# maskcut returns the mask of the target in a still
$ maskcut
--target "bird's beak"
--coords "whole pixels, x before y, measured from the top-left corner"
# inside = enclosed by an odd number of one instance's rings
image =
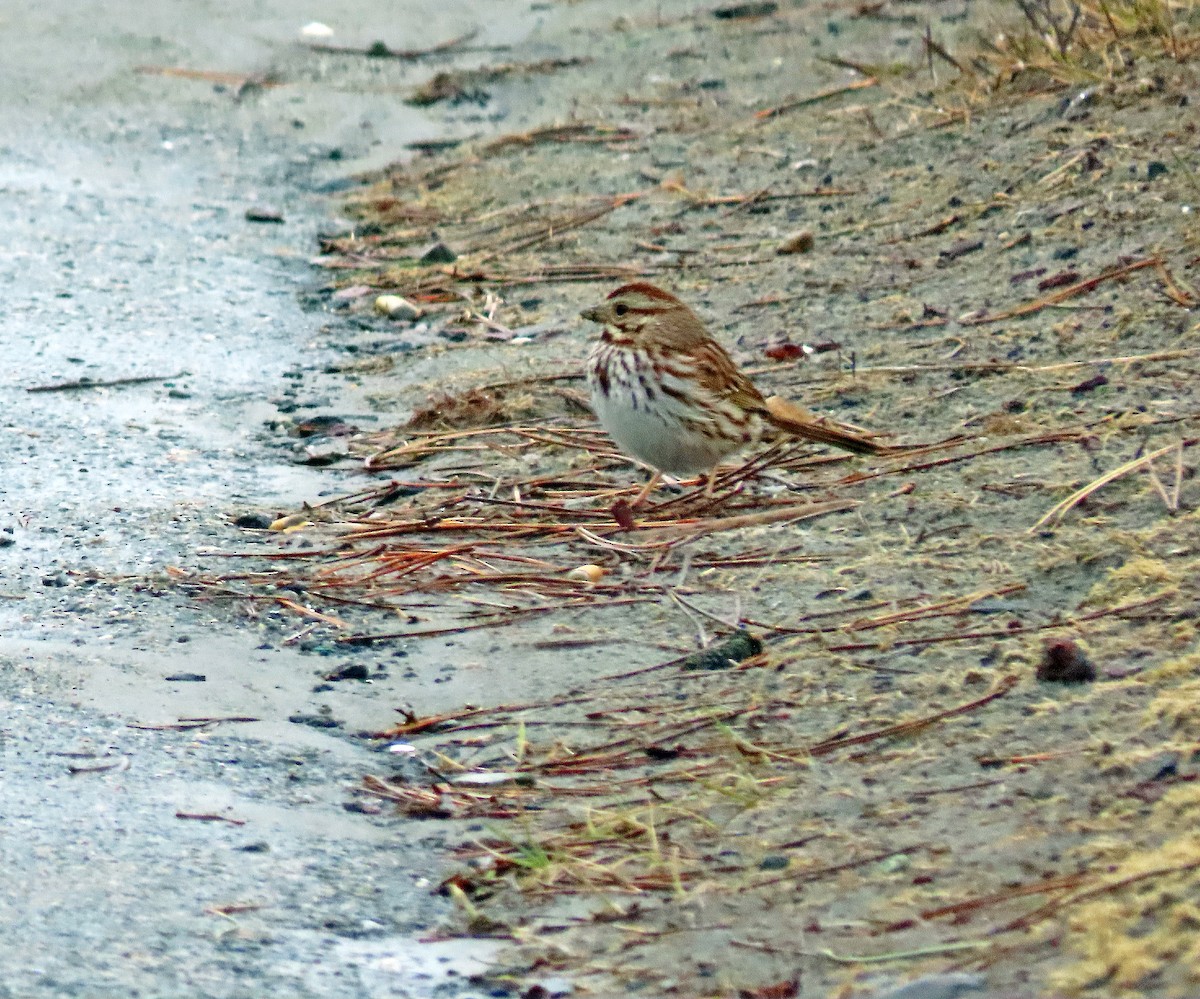
[[[585,319],[593,322],[602,323],[604,322],[602,315],[602,306],[593,306],[581,311],[580,316]]]

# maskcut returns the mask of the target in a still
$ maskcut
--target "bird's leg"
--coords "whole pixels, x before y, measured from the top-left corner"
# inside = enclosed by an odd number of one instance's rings
[[[652,490],[656,487],[663,477],[663,473],[656,471],[632,502],[631,506],[635,508],[642,505]]]

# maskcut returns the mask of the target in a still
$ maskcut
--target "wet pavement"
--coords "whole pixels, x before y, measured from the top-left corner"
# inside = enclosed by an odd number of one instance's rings
[[[364,427],[379,419],[334,376],[320,374],[339,354],[328,314],[303,311],[300,292],[318,279],[307,261],[334,206],[324,193],[355,171],[380,166],[442,126],[398,98],[430,68],[391,61],[321,56],[297,44],[302,21],[293,5],[278,0],[245,10],[200,2],[162,7],[49,3],[5,11],[2,21],[12,43],[0,69],[0,273],[3,283],[0,466],[0,857],[9,889],[0,896],[0,996],[389,996],[447,994],[489,949],[416,943],[447,911],[429,889],[436,877],[434,832],[344,810],[363,771],[389,768],[352,737],[287,720],[313,710],[309,693],[327,666],[251,622],[238,623],[154,586],[166,570],[237,539],[228,522],[242,512],[281,510],[345,486],[349,475],[297,464],[278,422],[288,414],[337,413]],[[528,4],[489,3],[487,26],[470,3],[408,4],[405,24],[381,24],[378,4],[339,1],[320,10],[342,42],[421,47],[486,26],[490,45],[517,40],[538,26]],[[238,91],[236,83],[162,73],[165,68],[277,77],[283,85]],[[256,717],[207,729],[139,729],[194,716]],[[395,704],[366,696],[367,716],[389,718]],[[278,210],[283,224],[249,221],[247,208]],[[126,575],[145,578],[140,586],[110,584]],[[82,383],[142,379],[104,388]]]

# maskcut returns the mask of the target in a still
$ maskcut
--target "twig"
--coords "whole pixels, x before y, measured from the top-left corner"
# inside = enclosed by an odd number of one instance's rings
[[[758,111],[754,116],[756,120],[764,120],[776,117],[796,109],[808,106],[848,93],[872,87],[878,84],[878,78],[872,77],[822,91],[804,98],[797,99],[769,108]]]
[[[128,723],[128,727],[141,730],[162,731],[183,731],[221,723],[245,723],[258,722],[260,718],[249,716],[227,716],[223,717],[180,718],[178,722],[157,724]]]
[[[136,67],[135,72],[145,75],[158,75],[209,82],[219,86],[229,87],[232,91],[234,98],[240,100],[246,91],[261,88],[275,87],[283,85],[283,81],[268,73],[240,74],[224,72],[200,70],[178,67],[145,65]]]
[[[842,964],[879,963],[897,960],[906,960],[965,950],[983,949],[991,946],[989,941],[961,941],[911,950],[890,952],[877,955],[838,955],[828,948],[815,952],[820,956]]]
[[[1178,865],[1156,868],[1081,890],[1067,897],[1053,900],[1038,908],[1006,924],[991,931],[992,935],[1028,928],[1067,906],[1096,896],[1113,892],[1148,879],[1176,873],[1182,873],[1200,868],[1200,859]]]
[[[246,820],[233,818],[213,813],[193,813],[177,811],[174,816],[179,819],[212,822],[222,822],[236,826],[245,826]]]
[[[808,747],[808,753],[813,756],[826,754],[849,746],[858,745],[884,738],[914,733],[936,722],[975,710],[1009,693],[1019,682],[1017,675],[1008,675],[1001,679],[992,691],[980,698],[954,708],[944,710],[925,717],[899,723],[880,729],[854,736],[834,738]]]
[[[308,42],[307,47],[312,51],[336,54],[360,55],[372,58],[388,58],[406,61],[414,61],[430,56],[450,53],[458,49],[466,42],[474,38],[478,33],[478,28],[426,49],[412,49],[404,50],[391,48],[381,41],[377,41],[366,47],[343,46],[329,43],[317,42]]]
[[[73,381],[34,386],[25,388],[27,393],[40,393],[59,392],[133,385],[170,380],[186,376],[187,372],[180,372],[175,374],[163,376],[134,376],[109,380],[96,380],[86,377]]]

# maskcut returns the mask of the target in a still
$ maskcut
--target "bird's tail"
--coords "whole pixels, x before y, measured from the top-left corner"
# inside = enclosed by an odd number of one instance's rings
[[[765,400],[766,408],[764,418],[774,427],[784,432],[803,439],[825,444],[860,454],[885,455],[899,453],[907,449],[881,443],[866,432],[818,416],[777,396],[771,396]]]

